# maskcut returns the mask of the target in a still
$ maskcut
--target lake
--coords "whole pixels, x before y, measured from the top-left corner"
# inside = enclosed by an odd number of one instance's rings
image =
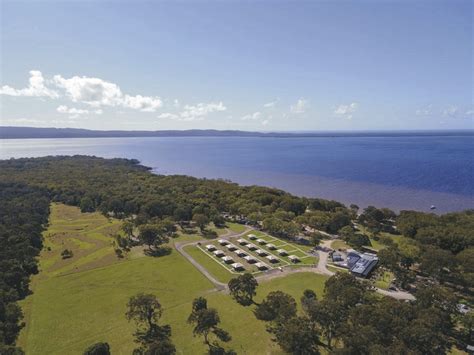
[[[109,158],[114,157],[135,158],[158,174],[184,174],[199,177],[228,179],[246,185],[256,184],[281,188],[294,194],[338,200],[347,204],[354,203],[362,207],[369,205],[392,208],[396,210],[409,209],[428,211],[431,205],[437,205],[437,213],[474,208],[474,136],[403,136],[363,137],[358,136],[277,138],[244,137],[176,137],[123,138],[18,139],[0,140],[0,158],[36,157],[50,155],[70,155],[79,154],[99,156]]]

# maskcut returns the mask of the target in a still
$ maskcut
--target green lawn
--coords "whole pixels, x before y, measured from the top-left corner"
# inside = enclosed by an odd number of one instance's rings
[[[234,302],[228,294],[213,291],[213,285],[190,263],[175,250],[170,255],[157,258],[143,256],[141,249],[134,250],[126,259],[119,259],[111,252],[98,259],[93,256],[104,251],[110,251],[113,231],[118,229],[120,221],[110,221],[98,214],[80,214],[76,208],[53,204],[50,227],[45,233],[46,243],[52,251],[45,250],[40,256],[41,273],[33,278],[32,284],[33,294],[22,302],[27,327],[23,329],[18,343],[29,354],[81,354],[88,345],[98,341],[105,341],[111,344],[112,354],[130,354],[135,345],[132,336],[134,325],[127,322],[124,316],[128,299],[139,292],[150,292],[156,294],[164,308],[163,323],[171,324],[173,332],[172,338],[178,349],[178,354],[203,354],[206,349],[201,339],[192,336],[192,330],[186,321],[194,298],[202,295],[208,298],[209,305],[219,310],[223,327],[231,333],[233,340],[229,345],[239,353],[256,354],[282,354],[265,329],[265,324],[255,319],[251,307],[243,307]],[[320,296],[326,277],[310,273],[298,273],[283,278],[279,278],[260,284],[257,300],[261,300],[271,290],[280,290],[290,293],[298,299],[306,288],[313,288]],[[74,257],[65,261],[56,256],[67,245],[73,248]],[[68,238],[75,238],[82,242],[72,242]],[[232,274],[223,269],[227,278]],[[207,258],[201,251],[197,250],[200,254],[196,254]]]
[[[245,225],[237,223],[227,222],[226,223],[227,228],[233,232],[237,233],[241,233],[245,231],[246,227]]]
[[[208,255],[208,254],[197,247],[197,246],[192,245],[184,247],[184,250],[196,261],[208,270],[218,281],[226,283],[233,277],[238,276],[231,273]]]
[[[374,285],[379,288],[387,290],[390,286],[391,282],[394,278],[394,274],[392,272],[388,271],[383,271],[383,272],[377,275],[375,281]]]
[[[331,244],[331,246],[332,248],[337,250],[340,249],[350,249],[352,248],[343,241],[341,240],[334,240]]]

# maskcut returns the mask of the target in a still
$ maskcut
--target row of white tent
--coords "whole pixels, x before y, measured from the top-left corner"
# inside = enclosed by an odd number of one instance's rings
[[[267,265],[252,256],[247,254],[244,250],[238,248],[234,245],[228,241],[224,239],[219,239],[218,243],[225,247],[230,251],[235,252],[238,256],[243,258],[250,264],[254,264],[260,270],[264,270],[269,269]],[[233,263],[234,260],[230,256],[226,256],[222,250],[218,250],[213,244],[206,245],[206,249],[211,252],[217,257],[221,258],[225,263],[230,264],[236,270],[243,270],[243,265],[239,263]],[[253,251],[260,256],[265,257],[269,260],[270,263],[278,263],[279,259],[272,255],[268,255],[268,254],[265,250],[259,249],[254,245],[250,243],[243,239],[239,239],[238,241],[241,245],[245,245],[248,249]],[[290,261],[295,262],[299,262],[299,258],[294,255],[289,255]],[[278,249],[277,252],[282,256],[288,255],[287,251],[283,249]]]

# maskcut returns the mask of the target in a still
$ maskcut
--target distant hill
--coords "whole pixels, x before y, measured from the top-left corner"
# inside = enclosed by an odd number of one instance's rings
[[[398,136],[435,136],[439,135],[466,136],[474,135],[474,130],[429,131],[333,131],[311,132],[256,132],[233,130],[214,130],[210,129],[204,130],[168,130],[146,131],[99,130],[94,130],[70,128],[49,128],[27,127],[0,126],[0,139],[41,138],[78,138],[123,137],[282,137],[326,137],[349,136],[371,137]]]

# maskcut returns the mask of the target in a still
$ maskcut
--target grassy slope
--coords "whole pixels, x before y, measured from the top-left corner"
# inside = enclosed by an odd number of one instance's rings
[[[111,244],[113,235],[118,231],[120,221],[110,221],[98,214],[80,214],[76,208],[53,204],[50,229],[45,234],[46,244],[52,251],[45,249],[40,258],[41,273],[34,277],[32,284],[34,293],[22,303],[28,326],[22,331],[19,343],[29,354],[81,354],[85,347],[97,341],[108,341],[114,354],[129,354],[134,346],[132,335],[134,326],[125,320],[126,303],[131,296],[139,292],[151,292],[157,295],[164,308],[163,322],[171,324],[173,331],[173,339],[180,354],[203,353],[205,349],[201,339],[192,337],[192,329],[186,322],[194,298],[203,294],[207,297],[210,305],[220,312],[223,327],[230,331],[234,339],[229,345],[240,353],[282,353],[271,341],[263,323],[255,319],[251,307],[245,308],[235,303],[228,295],[215,292],[211,283],[205,278],[185,259],[174,250],[171,255],[159,258],[143,257],[139,251],[134,251],[128,259],[120,260],[115,257]],[[321,295],[325,277],[313,274],[300,273],[263,283],[259,288],[258,300],[262,298],[270,291],[280,289],[299,298],[305,288],[311,288]],[[65,247],[73,250],[74,258],[63,260],[57,256]],[[92,257],[100,251],[101,258]]]

